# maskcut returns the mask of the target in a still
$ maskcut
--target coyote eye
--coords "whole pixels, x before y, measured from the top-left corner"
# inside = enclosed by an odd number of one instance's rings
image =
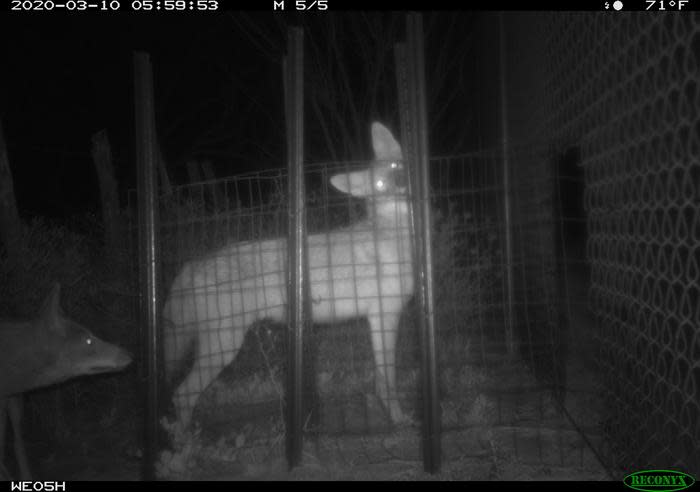
[[[398,163],[396,162],[392,162],[390,165],[391,168],[393,169],[397,169],[398,167]]]
[[[91,337],[87,337],[85,340],[85,343],[88,345],[92,345],[93,341]]]
[[[385,183],[382,179],[378,179],[376,182],[376,187],[379,191],[380,190],[384,189],[385,185]]]

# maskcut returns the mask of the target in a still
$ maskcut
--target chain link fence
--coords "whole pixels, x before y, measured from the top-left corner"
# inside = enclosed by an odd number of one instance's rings
[[[528,279],[528,299],[545,300],[540,310],[547,323],[536,323],[554,349],[540,355],[531,351],[537,373],[563,382],[560,361],[573,356],[595,357],[595,367],[589,366],[599,380],[602,428],[609,445],[605,450],[607,463],[621,469],[676,468],[697,475],[700,471],[700,257],[700,159],[700,17],[695,13],[642,13],[607,14],[508,14],[508,100],[514,144],[512,152],[517,227],[542,221],[543,227],[527,227],[519,238],[522,279]],[[571,297],[549,275],[550,271],[575,272],[566,254],[557,254],[557,210],[562,198],[551,192],[558,187],[546,186],[566,160],[574,160],[585,172],[585,210],[587,217],[586,259],[590,266],[589,306],[596,320],[587,333],[564,333],[568,325],[544,306],[561,306],[571,320]],[[567,337],[574,341],[568,356],[557,343]],[[527,311],[538,304],[527,300]],[[567,260],[557,266],[557,258]]]

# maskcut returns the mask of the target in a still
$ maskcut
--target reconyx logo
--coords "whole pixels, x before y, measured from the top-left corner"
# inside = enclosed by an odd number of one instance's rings
[[[691,476],[685,473],[671,470],[643,470],[627,475],[623,481],[625,485],[638,491],[652,492],[679,491],[687,488],[691,486],[695,483],[695,479]]]

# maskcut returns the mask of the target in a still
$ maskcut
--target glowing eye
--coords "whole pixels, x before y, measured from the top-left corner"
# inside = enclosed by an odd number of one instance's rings
[[[392,169],[396,169],[398,168],[398,164],[396,162],[392,162],[390,166]]]
[[[92,339],[88,337],[85,341],[87,345],[91,345],[93,343]]]
[[[380,179],[376,181],[376,188],[381,190],[382,189],[385,187],[385,184],[383,180]]]

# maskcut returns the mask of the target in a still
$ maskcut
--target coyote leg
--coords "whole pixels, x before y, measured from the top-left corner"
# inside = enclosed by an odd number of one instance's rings
[[[189,424],[198,398],[222,371],[227,366],[233,361],[242,343],[246,330],[242,329],[223,328],[217,323],[216,328],[210,328],[200,333],[198,341],[194,365],[185,379],[178,387],[173,397],[178,423],[185,427]]]
[[[31,480],[31,474],[26,452],[22,431],[23,402],[22,395],[16,395],[8,399],[8,411],[14,435],[14,450],[20,473],[21,480]]]
[[[369,315],[372,344],[375,362],[375,385],[377,394],[387,411],[393,423],[397,424],[409,421],[402,411],[399,403],[396,374],[396,343],[400,313],[387,313],[382,316],[378,315]]]

